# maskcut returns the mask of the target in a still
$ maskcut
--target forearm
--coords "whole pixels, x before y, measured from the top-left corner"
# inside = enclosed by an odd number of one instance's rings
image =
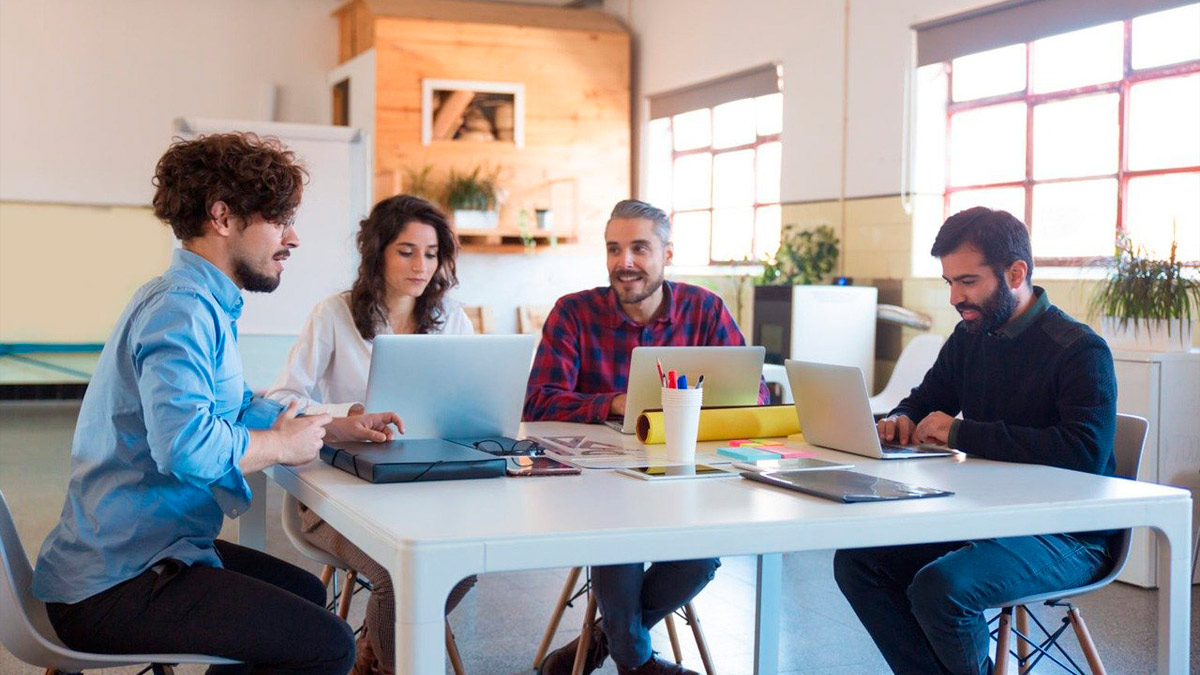
[[[1105,472],[1111,452],[1105,448],[1099,438],[1103,433],[1086,425],[1075,423],[1058,425],[1042,429],[1012,425],[1001,422],[979,422],[964,419],[959,423],[954,447],[967,454],[993,460],[1046,465],[1101,475]]]
[[[238,464],[239,470],[244,474],[253,473],[280,462],[283,455],[281,439],[276,431],[250,431],[249,436],[249,442],[245,452]]]

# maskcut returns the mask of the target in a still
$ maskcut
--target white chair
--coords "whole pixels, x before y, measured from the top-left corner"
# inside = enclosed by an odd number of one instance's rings
[[[1002,608],[1000,614],[992,620],[998,625],[992,634],[997,643],[994,672],[1006,673],[1010,656],[1010,636],[1016,636],[1018,673],[1027,673],[1044,658],[1052,661],[1063,669],[1081,675],[1085,673],[1058,643],[1060,637],[1069,627],[1074,630],[1092,675],[1102,675],[1106,673],[1098,652],[1080,612],[1068,600],[1074,597],[1095,591],[1111,583],[1120,574],[1128,559],[1132,537],[1132,530],[1126,529],[1121,532],[1112,567],[1104,577],[1097,581],[1082,587],[1021,598]],[[1148,427],[1147,419],[1131,415],[1118,414],[1116,434],[1113,451],[1116,463],[1115,476],[1137,481],[1142,450]],[[1049,607],[1061,607],[1067,610],[1061,625],[1051,633],[1026,607],[1037,603],[1043,603]],[[1030,632],[1028,623],[1031,618],[1044,635],[1044,639],[1035,638]],[[1057,649],[1061,660],[1052,653],[1050,649]]]
[[[15,525],[2,493],[0,493],[0,584],[0,641],[18,660],[47,670],[47,675],[59,672],[70,673],[93,669],[149,664],[155,675],[172,675],[173,665],[183,663],[227,665],[239,662],[218,657],[192,654],[128,654],[116,655],[87,653],[70,649],[60,642],[49,620],[44,603],[34,596],[32,590],[33,570],[18,537]]]
[[[295,548],[307,557],[322,565],[321,581],[328,587],[334,581],[334,595],[337,599],[337,613],[343,620],[347,619],[351,602],[358,580],[358,572],[352,569],[343,561],[328,553],[309,544],[302,535],[302,528],[299,509],[300,503],[298,499],[289,493],[285,493],[282,509],[282,521],[283,531]],[[455,675],[464,675],[465,671],[456,643],[455,637],[447,620],[445,624],[445,644]],[[339,569],[344,571],[345,575],[344,585],[339,596],[336,584],[336,573]]]
[[[869,398],[873,415],[883,415],[895,408],[910,392],[912,388],[920,384],[925,374],[936,360],[944,340],[941,336],[925,334],[912,339],[902,352],[887,384],[879,394]]]

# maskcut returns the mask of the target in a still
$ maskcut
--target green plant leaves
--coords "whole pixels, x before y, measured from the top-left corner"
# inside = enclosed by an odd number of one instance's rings
[[[839,252],[838,246],[840,243],[833,228],[826,224],[810,230],[792,230],[784,238],[773,260],[767,262],[758,281],[760,285],[799,285],[818,284],[835,268]]]
[[[1169,260],[1150,259],[1141,246],[1134,246],[1128,237],[1119,237],[1117,244],[1117,254],[1103,263],[1110,268],[1109,276],[1099,284],[1089,303],[1089,313],[1092,318],[1099,316],[1113,316],[1124,329],[1130,321],[1135,322],[1178,319],[1193,320],[1193,308],[1200,309],[1200,281],[1194,276],[1186,276],[1183,264],[1176,259],[1176,243],[1172,244]]]

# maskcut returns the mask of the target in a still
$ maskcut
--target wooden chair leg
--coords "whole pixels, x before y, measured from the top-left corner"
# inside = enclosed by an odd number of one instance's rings
[[[1074,630],[1079,643],[1093,675],[1106,675],[1106,671],[1102,663],[1101,659],[1084,621],[1078,609],[1072,606],[1068,611],[1068,619]]]
[[[596,599],[594,595],[590,594],[588,601],[572,669],[572,675],[581,675],[586,657],[589,649],[597,611]]]
[[[357,572],[353,570],[348,570],[345,575],[344,584],[339,601],[337,615],[344,620],[347,618],[352,597],[354,592],[357,576]]]
[[[683,656],[677,632],[673,614],[669,614],[665,617],[664,621],[668,634],[675,663],[682,664]]]
[[[1009,659],[1009,646],[1011,634],[1011,627],[1013,607],[1004,607],[1001,611],[998,623],[996,654],[994,672],[1000,674],[1006,673]]]
[[[1022,635],[1029,636],[1029,610],[1023,605],[1015,607],[1016,630]],[[1019,660],[1019,671],[1023,670],[1030,656],[1030,648],[1029,644],[1026,640],[1016,637],[1016,644]]]
[[[581,567],[574,567],[570,571],[540,644],[534,657],[533,668],[536,669],[544,658],[556,633],[567,604],[575,590],[576,585],[582,569]]]
[[[716,670],[698,616],[693,603],[689,602],[683,607],[685,616],[692,629],[699,653],[702,662],[707,675],[716,675]]]
[[[320,579],[324,587],[328,588],[335,572],[335,567],[328,565],[324,565],[320,575]]]
[[[456,639],[447,620],[445,623],[445,636],[446,648],[453,671],[457,675],[465,675],[465,669],[463,665],[459,651],[456,644]]]

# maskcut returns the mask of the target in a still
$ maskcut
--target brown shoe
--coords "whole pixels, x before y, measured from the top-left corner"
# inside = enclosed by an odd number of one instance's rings
[[[356,660],[349,675],[387,675],[374,652],[368,637],[368,633],[365,623],[356,641]]]
[[[552,652],[544,658],[537,671],[537,675],[571,675],[580,638],[576,638],[562,647]],[[594,626],[587,654],[582,665],[582,675],[588,675],[602,666],[609,654],[607,639],[602,631]]]
[[[698,673],[673,662],[660,658],[656,652],[647,662],[635,668],[627,668],[617,663],[617,675],[699,675]]]

